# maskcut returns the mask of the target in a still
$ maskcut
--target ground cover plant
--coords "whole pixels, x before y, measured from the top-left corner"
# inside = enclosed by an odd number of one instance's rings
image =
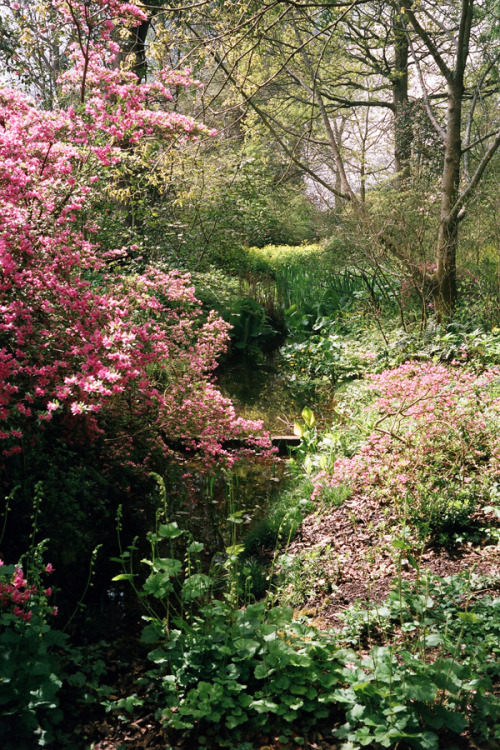
[[[415,561],[415,581],[398,580],[387,600],[343,611],[344,628],[321,631],[306,609],[293,613],[291,608],[247,600],[248,591],[237,573],[243,545],[233,544],[226,549],[227,557],[205,574],[199,557],[204,548],[175,523],[160,523],[150,536],[151,555],[143,560],[150,572],[139,594],[144,600],[149,622],[143,633],[153,667],[136,685],[137,694],[108,707],[132,715],[146,704],[156,712],[159,731],[174,748],[186,741],[199,747],[260,746],[259,737],[274,735],[278,746],[314,746],[320,736],[337,738],[316,745],[354,750],[362,747],[431,749],[463,747],[460,737],[466,731],[479,743],[497,737],[500,730],[500,702],[494,691],[499,677],[496,579],[468,573],[442,578],[421,571]],[[322,552],[310,554],[315,570],[308,570],[313,581],[331,576],[321,565]],[[393,554],[411,557],[408,543],[394,538]],[[293,584],[294,596],[308,598],[311,592]],[[123,578],[137,579],[137,573],[123,573]],[[122,557],[126,569],[132,564],[128,556]]]

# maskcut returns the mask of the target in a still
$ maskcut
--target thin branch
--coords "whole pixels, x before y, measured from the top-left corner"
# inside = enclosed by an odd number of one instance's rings
[[[437,47],[427,32],[420,24],[411,8],[412,0],[402,0],[400,6],[404,11],[417,34],[424,43],[432,56],[442,74],[448,83],[452,84],[454,78],[452,70],[447,66]]]
[[[473,146],[469,146],[470,142],[470,137],[475,109],[478,100],[481,93],[481,89],[488,75],[493,67],[500,58],[500,52],[493,59],[485,69],[479,81],[476,85],[469,112],[468,114],[465,138],[464,138],[466,145],[462,152],[463,154]]]
[[[471,180],[459,197],[445,220],[449,223],[457,218],[463,219],[465,215],[465,205],[474,189],[476,188],[487,166],[500,146],[500,130],[494,141],[480,162]]]
[[[468,152],[474,148],[490,138],[496,136],[500,132],[499,130],[495,130],[477,139],[469,145],[461,150],[463,155]]]
[[[301,53],[306,67],[313,83],[314,90],[308,89],[316,99],[321,115],[322,120],[336,165],[342,190],[349,197],[352,202],[356,203],[357,199],[347,177],[339,146],[336,139],[320,92],[316,86],[316,79],[307,50],[303,46],[299,31],[295,22],[292,22],[297,40],[302,47]]]
[[[443,127],[439,123],[433,113],[432,110],[419,61],[414,48],[412,40],[410,38],[409,41],[410,47],[415,64],[419,81],[423,96],[425,108],[430,121],[435,130],[444,143],[446,139],[446,133]]]

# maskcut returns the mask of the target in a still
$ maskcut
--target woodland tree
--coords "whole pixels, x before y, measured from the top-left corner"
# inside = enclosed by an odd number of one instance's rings
[[[498,46],[494,23],[496,3],[452,0],[446,3],[424,2],[417,4],[406,2],[300,3],[284,2],[260,7],[255,12],[232,3],[226,14],[211,15],[209,5],[181,20],[197,47],[214,62],[213,81],[221,75],[225,78],[212,102],[220,102],[223,88],[239,91],[241,108],[254,110],[288,158],[323,189],[349,204],[359,220],[359,229],[377,237],[381,247],[401,263],[426,287],[440,316],[451,314],[456,302],[456,257],[459,224],[466,214],[468,204],[500,143],[497,118],[485,115],[490,97],[497,98]],[[421,262],[399,246],[391,232],[375,227],[354,175],[363,171],[361,163],[351,166],[336,117],[341,113],[351,121],[363,107],[384,109],[392,114],[394,154],[393,173],[410,188],[412,153],[422,153],[421,144],[414,142],[412,120],[423,112],[436,138],[428,157],[434,161],[441,154],[439,193],[442,207],[436,229],[437,239],[432,267],[422,267]],[[325,168],[317,167],[319,152],[326,153]],[[384,169],[370,181],[372,190],[384,175]],[[389,175],[388,163],[385,168],[385,180]],[[186,46],[187,55],[196,48]],[[362,174],[364,186],[368,175]]]

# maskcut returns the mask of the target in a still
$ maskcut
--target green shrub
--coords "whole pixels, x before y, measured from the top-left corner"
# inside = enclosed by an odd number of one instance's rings
[[[320,597],[327,597],[336,590],[336,579],[332,580],[331,569],[331,564],[335,559],[335,553],[330,544],[323,546],[316,546],[311,549],[302,551],[297,554],[286,553],[277,556],[276,565],[278,571],[275,582],[275,590],[272,595],[282,604],[296,608],[306,607],[309,599],[316,600]]]
[[[230,334],[232,346],[241,353],[257,359],[262,357],[263,348],[274,336],[274,330],[267,324],[265,311],[261,305],[252,298],[245,298],[239,300],[233,305],[230,320],[232,327]]]
[[[222,270],[214,267],[205,272],[195,272],[191,273],[191,278],[195,288],[195,296],[202,304],[206,310],[215,310],[227,320],[235,301],[240,297],[240,284],[237,278],[230,276]]]
[[[235,747],[228,743],[253,735],[259,736],[271,730],[276,733],[287,734],[292,726],[300,726],[301,734],[314,727],[330,713],[322,699],[338,673],[338,664],[328,638],[312,628],[292,620],[292,610],[279,607],[267,611],[263,602],[235,610],[225,601],[213,601],[201,608],[198,615],[189,625],[172,629],[166,639],[159,623],[148,626],[144,634],[146,642],[156,642],[159,637],[158,646],[148,655],[157,666],[150,674],[158,688],[159,713],[169,736],[177,730],[185,735],[197,737],[198,747],[214,747],[214,738],[222,745]]]
[[[236,742],[261,737],[271,732],[285,740],[293,735],[330,728],[342,742],[342,750],[358,750],[363,747],[428,750],[458,746],[453,742],[467,729],[478,742],[500,737],[500,701],[492,688],[498,677],[499,634],[498,599],[474,594],[485,582],[458,576],[443,580],[430,576],[420,577],[414,585],[400,580],[386,602],[368,609],[352,609],[343,616],[348,624],[340,634],[324,633],[292,617],[292,610],[285,607],[266,608],[265,602],[235,607],[230,595],[213,598],[213,579],[196,572],[193,564],[160,557],[153,565],[144,590],[150,599],[163,600],[178,578],[178,603],[184,607],[183,617],[151,615],[143,634],[143,643],[155,646],[148,656],[155,665],[143,682],[162,722],[169,742],[186,741],[201,748],[234,747]],[[119,701],[117,708],[133,711],[145,701],[137,696]],[[358,652],[348,646],[357,644],[361,635],[385,641],[385,645],[362,645]],[[159,528],[166,537],[177,532],[172,524]],[[322,560],[319,552],[309,563],[317,566]],[[289,574],[298,576],[298,570],[290,568]]]

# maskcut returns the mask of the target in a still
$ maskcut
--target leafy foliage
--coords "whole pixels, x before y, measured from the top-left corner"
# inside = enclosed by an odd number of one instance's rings
[[[234,563],[243,548],[227,548],[226,585],[216,598],[217,574],[213,568],[210,575],[201,573],[198,558],[203,546],[187,538],[184,560],[174,554],[172,543],[184,534],[175,524],[159,524],[156,534],[149,536],[155,550],[151,560],[145,560],[151,571],[140,594],[147,599],[150,621],[143,633],[143,642],[155,646],[148,656],[155,665],[144,681],[170,743],[181,737],[197,742],[199,747],[224,746],[271,731],[287,738],[293,732],[334,725],[334,735],[343,740],[342,750],[357,750],[368,745],[378,748],[408,747],[423,750],[437,750],[443,738],[451,739],[469,727],[476,737],[486,739],[499,733],[500,704],[493,692],[493,681],[498,677],[496,612],[498,601],[471,593],[483,586],[483,579],[460,576],[444,580],[424,575],[415,584],[399,583],[387,601],[370,609],[349,610],[345,615],[347,625],[341,633],[325,633],[292,617],[292,609],[266,606],[265,601],[236,608],[233,588]],[[359,654],[351,648],[361,636],[380,638],[381,631],[388,645],[375,645]],[[132,711],[143,702],[142,697],[115,706]],[[171,556],[159,557],[166,544]],[[316,566],[321,563],[319,554],[310,561]]]
[[[454,733],[459,734],[468,726],[475,735],[485,739],[491,734],[497,738],[500,731],[500,706],[492,687],[498,678],[497,639],[498,623],[496,617],[499,599],[478,593],[489,581],[476,575],[458,575],[443,579],[425,574],[414,583],[402,582],[395,587],[386,601],[370,608],[356,608],[347,611],[343,617],[347,624],[341,636],[352,643],[386,640],[387,645],[373,647],[368,658],[357,658],[355,663],[361,683],[351,679],[351,690],[342,694],[341,698],[347,710],[348,721],[336,735],[352,741],[355,748],[363,746],[365,742],[379,740],[381,747],[392,747],[401,739],[418,748],[440,748],[439,736],[448,735],[446,741],[452,746]],[[408,728],[423,727],[412,736],[398,737],[398,732],[408,733]],[[395,647],[395,639],[402,641]]]
[[[62,713],[59,708],[58,694],[61,687],[61,665],[55,649],[65,646],[66,636],[52,627],[57,610],[49,602],[52,592],[51,587],[45,588],[44,577],[53,570],[51,564],[41,567],[41,549],[35,551],[27,577],[19,565],[7,565],[0,561],[0,728],[3,746],[8,750],[20,747],[48,745],[54,738],[53,731],[56,724],[61,721]]]
[[[497,368],[490,368],[479,375],[462,368],[448,368],[442,365],[412,362],[370,377],[376,396],[372,417],[367,424],[366,442],[353,457],[338,457],[329,476],[325,470],[315,480],[317,494],[324,482],[333,486],[348,483],[357,491],[368,488],[386,502],[392,502],[403,516],[407,501],[414,522],[432,535],[462,527],[466,524],[474,509],[498,474],[498,440],[499,374]]]

